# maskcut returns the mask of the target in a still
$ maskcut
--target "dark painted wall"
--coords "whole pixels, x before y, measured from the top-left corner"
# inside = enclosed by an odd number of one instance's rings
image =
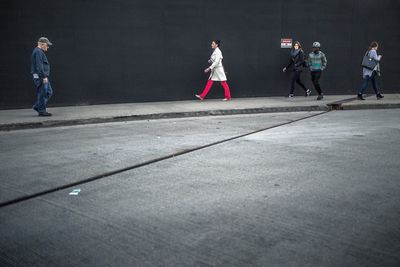
[[[380,51],[383,55],[381,86],[385,93],[398,92],[400,86],[397,79],[400,56],[398,48],[400,41],[400,0],[334,0],[308,1],[280,0],[274,1],[256,0],[246,1],[216,0],[212,1],[190,0],[76,0],[66,1],[44,0],[39,1],[1,0],[0,5],[1,60],[0,69],[0,108],[27,107],[32,105],[35,95],[30,75],[30,54],[40,36],[47,36],[55,45],[47,52],[52,68],[52,83],[55,93],[51,105],[64,105],[193,99],[194,92],[200,92],[208,78],[202,72],[212,51],[209,46],[210,39],[217,38],[222,40],[222,49],[233,97],[268,96],[285,95],[288,90],[288,75],[280,71],[288,59],[289,50],[280,48],[280,37],[290,37],[301,42],[308,52],[313,41],[319,40],[328,58],[328,68],[322,79],[323,88],[327,94],[354,94],[361,83],[360,62],[365,49],[373,39],[381,43]],[[222,88],[218,85],[213,88],[209,97],[223,97]],[[308,72],[302,77],[310,85]]]

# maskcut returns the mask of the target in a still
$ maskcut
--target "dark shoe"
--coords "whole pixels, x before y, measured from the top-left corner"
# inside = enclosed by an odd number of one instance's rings
[[[285,97],[291,98],[294,97],[294,94],[289,94]]]
[[[357,99],[360,100],[365,100],[362,95],[363,94],[357,94]]]
[[[317,100],[322,100],[323,99],[323,95],[318,95]]]
[[[376,96],[378,100],[384,98],[384,96],[380,93],[379,92]]]
[[[52,114],[48,112],[39,112],[39,115],[37,116],[52,116]]]
[[[307,97],[311,94],[311,90],[307,89],[305,93],[305,97]]]
[[[38,108],[37,108],[35,105],[31,108],[37,112],[39,112]]]

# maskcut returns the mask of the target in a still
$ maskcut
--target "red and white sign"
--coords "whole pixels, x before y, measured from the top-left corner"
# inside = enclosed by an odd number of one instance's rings
[[[281,48],[292,48],[292,39],[287,38],[283,38],[282,40],[281,38]]]

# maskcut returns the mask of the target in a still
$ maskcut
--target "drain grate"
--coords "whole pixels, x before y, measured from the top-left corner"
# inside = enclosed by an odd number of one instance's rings
[[[356,98],[354,97],[346,99],[345,99],[330,103],[327,104],[327,105],[329,108],[329,110],[343,110],[343,108],[342,104],[356,100]]]

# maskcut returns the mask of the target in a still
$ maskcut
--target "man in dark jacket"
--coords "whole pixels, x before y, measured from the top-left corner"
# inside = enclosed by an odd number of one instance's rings
[[[41,37],[38,41],[38,46],[33,50],[31,58],[31,72],[36,89],[36,93],[37,97],[36,102],[33,107],[34,110],[38,112],[39,116],[51,116],[52,114],[47,112],[46,108],[48,100],[49,100],[53,93],[49,79],[50,73],[50,65],[45,53],[52,44],[47,37]]]

